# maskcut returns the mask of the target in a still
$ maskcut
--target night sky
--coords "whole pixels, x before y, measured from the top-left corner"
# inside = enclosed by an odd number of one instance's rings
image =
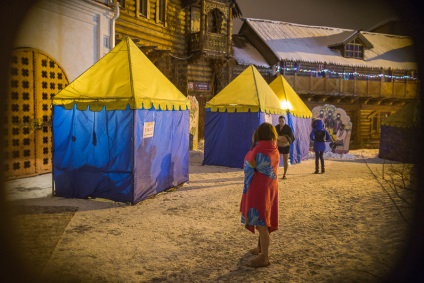
[[[344,28],[357,30],[361,29],[365,30],[390,18],[398,17],[390,1],[384,0],[354,0],[350,1],[344,0],[238,0],[237,2],[242,12],[244,18],[253,18],[275,20],[301,24]],[[238,33],[241,25],[241,20],[234,20],[233,33]]]

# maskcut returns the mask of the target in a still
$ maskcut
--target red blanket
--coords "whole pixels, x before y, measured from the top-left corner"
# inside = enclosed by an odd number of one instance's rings
[[[254,226],[267,226],[270,232],[274,231],[278,229],[278,168],[280,159],[280,155],[275,141],[259,141],[253,149],[246,154],[244,162],[244,188],[240,206],[241,217],[241,221],[247,229],[254,233]]]

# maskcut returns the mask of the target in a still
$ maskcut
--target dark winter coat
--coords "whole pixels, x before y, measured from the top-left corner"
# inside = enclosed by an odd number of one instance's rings
[[[324,124],[322,120],[318,119],[315,119],[313,123],[313,128],[310,134],[310,138],[313,142],[314,141],[313,147],[314,151],[325,151],[326,145],[325,143],[331,141],[331,137],[327,130],[324,128]],[[325,132],[325,142],[317,141],[315,141],[315,135],[318,130],[324,130]]]

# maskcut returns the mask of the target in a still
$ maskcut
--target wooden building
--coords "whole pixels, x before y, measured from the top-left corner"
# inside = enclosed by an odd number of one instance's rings
[[[117,20],[115,29],[117,42],[126,36],[130,37],[156,66],[178,87],[180,91],[188,96],[195,96],[200,105],[199,122],[199,138],[203,137],[205,103],[224,87],[228,84],[231,78],[231,68],[232,36],[232,18],[241,14],[235,1],[223,0],[120,0],[120,14]]]
[[[383,119],[388,117],[406,103],[417,96],[419,92],[419,83],[417,79],[417,66],[412,41],[410,37],[336,28],[304,25],[275,21],[252,19],[244,19],[238,35],[234,37],[234,57],[239,67],[234,69],[233,78],[248,64],[260,65],[265,79],[274,78],[274,74],[281,73],[310,109],[323,104],[332,104],[338,108],[343,108],[351,119],[353,125],[350,148],[378,147],[380,135],[380,124]]]

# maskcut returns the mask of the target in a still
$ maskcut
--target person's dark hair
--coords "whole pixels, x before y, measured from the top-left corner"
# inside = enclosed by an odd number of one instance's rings
[[[252,142],[251,149],[253,149],[253,148],[256,144],[258,141],[258,132],[259,131],[255,130],[254,135],[252,137]]]
[[[280,115],[278,119],[282,119],[285,120],[285,117],[281,115],[281,117]]]
[[[256,142],[258,141],[265,140],[277,140],[278,135],[275,128],[272,124],[265,122],[263,123],[257,127],[254,137],[258,138],[257,139]]]

